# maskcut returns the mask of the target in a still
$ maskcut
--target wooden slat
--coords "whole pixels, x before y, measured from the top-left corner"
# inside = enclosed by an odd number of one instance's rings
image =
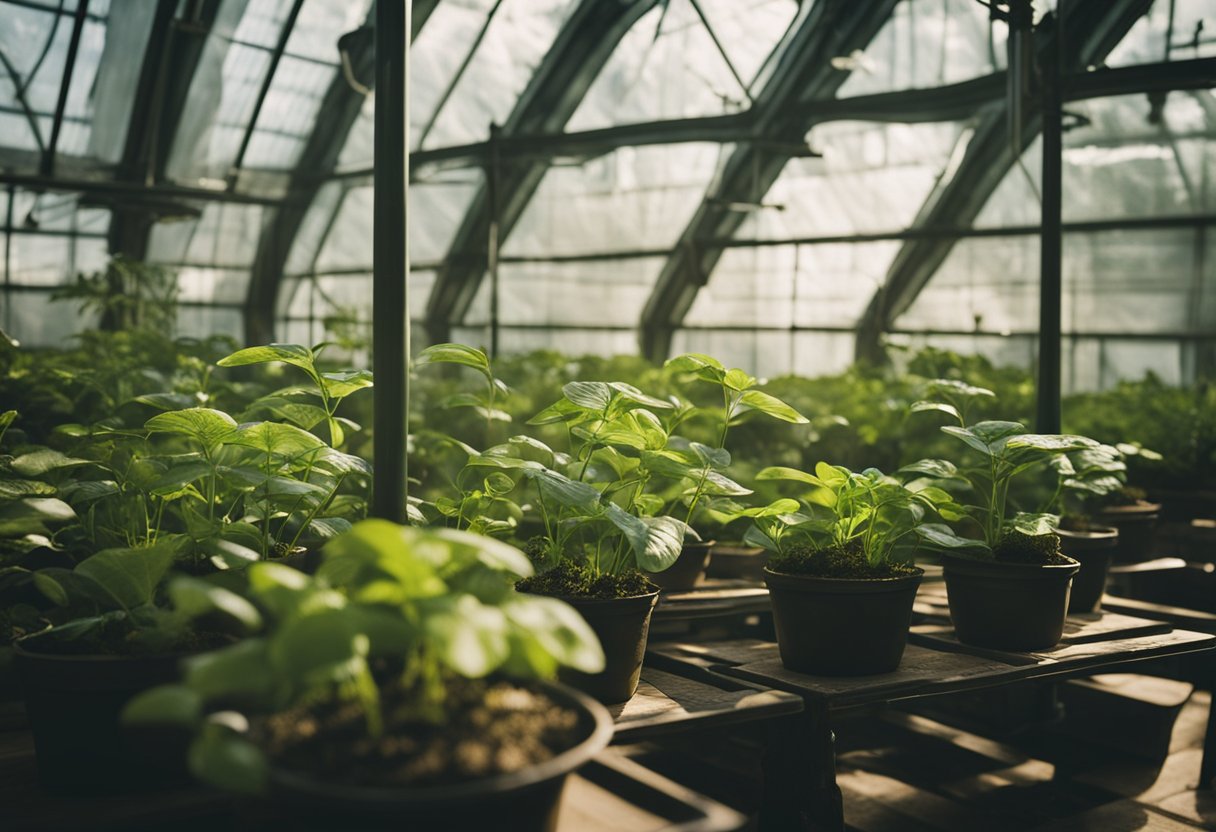
[[[748,615],[770,611],[769,594],[767,588],[752,581],[733,579],[709,579],[693,590],[663,594],[653,616],[659,621],[682,620],[718,617],[728,615]]]

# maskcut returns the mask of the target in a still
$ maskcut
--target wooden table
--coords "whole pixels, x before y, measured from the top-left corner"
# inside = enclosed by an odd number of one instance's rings
[[[1032,653],[980,650],[958,643],[948,625],[938,624],[915,626],[900,668],[892,674],[853,678],[809,676],[784,669],[775,643],[751,639],[698,643],[653,644],[648,654],[648,665],[701,680],[724,676],[796,694],[804,698],[805,711],[769,745],[764,768],[765,796],[761,828],[776,830],[813,829],[843,830],[843,807],[835,780],[834,723],[847,712],[893,702],[994,687],[1022,681],[1088,675],[1120,665],[1216,648],[1216,635],[1174,629],[1167,623],[1114,614],[1070,618],[1064,640],[1054,649]]]
[[[653,614],[654,622],[681,621],[717,617],[766,613],[771,610],[768,590],[763,584],[743,579],[708,579],[692,590],[663,593]]]

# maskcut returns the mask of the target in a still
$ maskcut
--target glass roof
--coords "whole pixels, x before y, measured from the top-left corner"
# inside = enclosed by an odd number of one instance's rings
[[[798,49],[819,11],[812,0],[640,0],[603,63],[552,49],[578,35],[580,0],[438,0],[410,47],[410,144],[425,153],[463,147],[457,160],[417,167],[410,184],[409,237],[411,315],[421,320],[436,280],[447,280],[469,230],[484,227],[489,180],[478,150],[496,123],[509,139],[535,79],[564,83],[578,95],[560,135],[505,144],[497,182],[509,182],[498,273],[501,348],[634,351],[637,328],[661,280],[685,281],[692,299],[672,349],[704,349],[764,372],[825,370],[851,361],[855,326],[925,233],[926,217],[972,154],[980,125],[1005,116],[1000,93],[970,113],[891,122],[866,95],[924,92],[1004,71],[1008,28],[974,0],[900,0],[887,18],[836,54]],[[345,73],[337,39],[366,25],[373,0],[219,0],[214,4],[177,3],[174,21],[157,21],[147,0],[91,0],[79,15],[75,0],[0,0],[0,220],[3,224],[4,327],[32,343],[55,343],[87,323],[47,313],[50,291],[77,273],[101,269],[127,218],[149,211],[154,219],[140,256],[176,270],[181,290],[183,335],[220,331],[239,337],[253,278],[275,284],[276,336],[324,337],[322,318],[340,311],[366,321],[371,308],[374,95]],[[1126,349],[1117,332],[1153,337],[1216,331],[1216,293],[1211,256],[1216,100],[1208,89],[1070,101],[1064,143],[1064,207],[1065,241],[1065,329],[1102,345],[1104,361]],[[925,330],[1006,355],[1029,356],[1022,335],[1036,328],[1041,145],[1036,138],[1018,160],[991,158],[1002,174],[972,226],[983,235],[947,240],[945,260],[894,326],[907,339]],[[1129,67],[1216,57],[1216,0],[1155,0],[1094,66]],[[764,113],[766,86],[828,67],[833,99],[861,101],[844,119],[807,109],[806,128],[787,109]],[[451,335],[486,341],[492,286],[484,278]],[[689,251],[714,253],[708,275],[673,273]],[[1076,346],[1086,383],[1108,383],[1090,346]],[[746,132],[756,123],[780,124],[784,137],[805,132],[805,144]],[[1179,353],[1160,349],[1132,366],[1168,364]],[[347,114],[321,111],[325,101],[342,101]],[[1035,3],[1040,16],[1057,4]]]

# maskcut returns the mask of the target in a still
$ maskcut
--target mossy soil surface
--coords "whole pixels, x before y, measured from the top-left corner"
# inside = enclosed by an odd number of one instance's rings
[[[768,565],[769,570],[786,574],[814,577],[854,579],[885,579],[917,574],[917,569],[914,565],[896,562],[869,563],[860,547],[843,549],[839,548],[813,549],[809,547],[795,547],[788,552],[771,556]]]
[[[568,598],[611,599],[634,597],[658,591],[657,587],[643,573],[632,569],[619,574],[598,573],[588,565],[565,561],[551,569],[521,580],[515,585],[519,591],[543,595]]]
[[[578,712],[556,702],[543,692],[502,680],[470,680],[454,677],[446,680],[442,720],[431,719],[419,711],[409,690],[399,682],[381,686],[384,727],[379,737],[368,737],[364,709],[356,702],[331,701],[295,708],[269,717],[256,726],[254,735],[274,765],[330,783],[358,786],[406,788],[453,784],[514,772],[546,761],[576,745],[587,734]]]
[[[1072,562],[1060,552],[1060,538],[1056,534],[1028,535],[1012,529],[1005,532],[993,553],[995,561],[1004,563],[1034,565],[1066,565]]]

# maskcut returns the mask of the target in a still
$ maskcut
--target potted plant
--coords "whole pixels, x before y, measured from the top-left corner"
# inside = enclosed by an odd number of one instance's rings
[[[920,482],[915,490],[873,468],[858,473],[820,462],[813,474],[782,466],[761,470],[756,479],[796,483],[800,488],[798,501],[782,498],[762,508],[744,510],[756,523],[747,539],[772,551],[764,576],[771,597],[776,633],[783,664],[793,671],[817,675],[858,676],[891,672],[898,667],[905,647],[913,602],[924,571],[912,563],[928,511],[952,518],[959,517],[953,498],[939,487]]]
[[[808,424],[807,419],[783,401],[756,388],[759,381],[739,368],[729,369],[711,356],[691,353],[675,357],[665,362],[664,369],[679,378],[711,385],[721,396],[721,407],[681,408],[679,423],[701,416],[709,417],[715,428],[715,442],[707,446],[711,453],[688,457],[685,461],[691,465],[691,477],[680,477],[679,502],[687,507],[685,522],[697,527],[698,509],[705,510],[712,498],[741,496],[751,492],[747,490],[723,489],[714,479],[715,475],[723,475],[729,466],[731,458],[725,447],[729,429],[760,413],[793,424]],[[669,569],[651,578],[663,589],[678,591],[691,589],[704,580],[716,540],[687,541],[677,562]]]
[[[950,415],[959,424],[942,426],[941,431],[962,442],[969,451],[961,466],[941,459],[922,460],[898,472],[912,489],[926,481],[949,491],[963,492],[969,500],[959,535],[945,524],[924,524],[919,531],[926,544],[941,549],[952,620],[958,640],[975,646],[1024,651],[1050,648],[1060,641],[1072,582],[1081,565],[1061,553],[1055,514],[1017,512],[1009,494],[1020,476],[1043,467],[1060,454],[1098,447],[1096,441],[1080,436],[1032,434],[1019,422],[989,420],[970,423],[966,414],[978,399],[994,397],[991,391],[951,380],[937,380],[929,386],[936,399],[914,403],[913,412],[937,411]]]
[[[1122,487],[1125,479],[1126,465],[1120,452],[1115,446],[1099,445],[1058,455],[1050,463],[1057,473],[1056,489],[1047,507],[1058,508],[1060,519],[1056,532],[1061,540],[1061,552],[1079,562],[1081,568],[1074,580],[1068,609],[1069,613],[1092,613],[1098,610],[1105,587],[1113,550],[1117,544],[1119,532],[1115,527],[1095,522],[1093,504]]]
[[[326,545],[316,577],[273,563],[259,563],[249,569],[249,597],[260,614],[256,636],[185,663],[182,682],[147,691],[126,708],[126,724],[148,730],[176,724],[190,731],[189,769],[202,780],[232,791],[259,795],[274,820],[308,828],[400,829],[403,823],[415,828],[553,830],[564,778],[607,745],[613,728],[607,712],[589,698],[547,680],[563,665],[593,671],[603,666],[603,655],[584,621],[561,601],[515,592],[513,584],[533,571],[521,551],[489,538],[453,530],[403,527],[381,520],[365,520]]]
[[[1152,558],[1155,535],[1162,507],[1161,503],[1150,501],[1145,490],[1124,482],[1121,487],[1106,494],[1097,512],[1097,516],[1101,522],[1117,529],[1119,533],[1112,560],[1120,564],[1138,563]],[[1162,462],[1163,456],[1136,443],[1119,443],[1115,447],[1129,463],[1141,460],[1150,463]]]

